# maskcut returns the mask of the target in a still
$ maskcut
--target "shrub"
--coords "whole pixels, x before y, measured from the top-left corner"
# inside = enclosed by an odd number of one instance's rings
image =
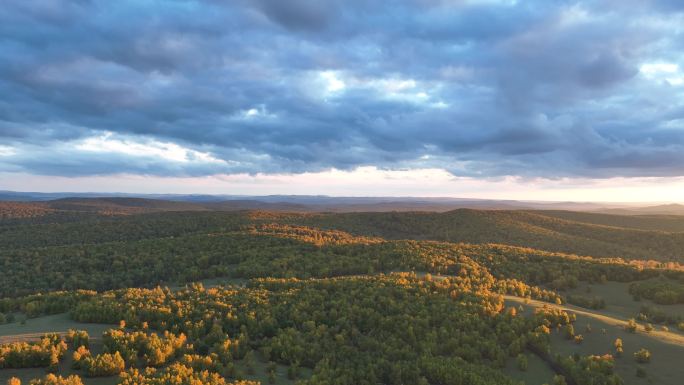
[[[623,351],[623,343],[621,339],[619,338],[617,338],[614,343],[614,345],[616,352],[616,356],[620,357],[622,355]]]
[[[19,368],[42,367],[55,367],[67,349],[66,345],[57,334],[46,334],[40,341],[31,343],[23,342],[18,342],[2,345],[0,345],[0,368]]]
[[[111,329],[103,334],[103,343],[106,352],[113,352],[118,351],[127,361],[132,362],[141,356],[146,366],[161,366],[174,357],[184,352],[181,351],[186,341],[186,337],[183,333],[176,335],[167,331],[161,336],[138,331],[129,333],[119,329]],[[205,344],[205,351],[201,352],[201,346],[199,343],[196,351],[205,354],[208,349]]]
[[[637,329],[638,326],[634,318],[633,318],[628,321],[627,325],[625,325],[625,330],[626,330],[631,333],[635,333]]]
[[[651,358],[651,353],[647,349],[643,348],[638,351],[634,353],[634,357],[637,363],[649,363]]]
[[[526,371],[528,368],[528,360],[526,355],[522,353],[517,356],[517,365],[518,369],[522,371]]]
[[[81,330],[77,330],[69,329],[66,338],[67,342],[72,344],[74,350],[75,350],[82,346],[88,349],[89,345],[89,335],[87,331]]]
[[[605,308],[606,304],[604,299],[600,297],[587,297],[579,295],[569,295],[566,299],[567,302],[571,304],[586,308],[595,309],[597,310]]]
[[[72,375],[65,378],[53,374],[49,374],[41,379],[35,379],[30,381],[30,385],[83,385],[82,381],[80,377],[76,375]]]
[[[73,358],[72,369],[81,369],[83,365],[82,365],[86,358],[92,357],[90,352],[86,347],[82,346],[79,346],[74,352],[72,356]]]
[[[85,370],[88,377],[102,377],[115,375],[119,374],[125,370],[125,362],[118,351],[113,354],[104,353],[96,356],[95,357],[87,356],[81,361],[81,367]]]
[[[244,362],[247,373],[251,375],[255,373],[255,368],[254,370],[255,363],[254,352],[251,350],[246,353],[246,354],[244,358]]]
[[[287,377],[291,380],[296,380],[299,376],[299,370],[300,372],[299,366],[299,362],[294,362],[288,367],[287,372]]]
[[[659,279],[661,280],[638,282],[632,283],[629,288],[629,292],[635,296],[643,297],[652,300],[656,303],[664,305],[670,305],[684,302],[684,290],[677,284],[664,279]]]
[[[198,371],[178,363],[174,363],[163,369],[148,368],[143,371],[136,369],[132,369],[121,374],[120,385],[150,385],[173,384],[191,384],[214,385],[229,385],[221,375],[207,371]],[[239,380],[230,383],[230,385],[258,385],[258,382]]]
[[[564,330],[564,334],[566,339],[571,340],[575,338],[574,328],[572,324],[569,324],[565,326]]]
[[[669,314],[665,311],[659,308],[652,306],[642,306],[639,313],[638,318],[646,322],[657,323],[674,323],[678,322],[678,318],[674,316]]]

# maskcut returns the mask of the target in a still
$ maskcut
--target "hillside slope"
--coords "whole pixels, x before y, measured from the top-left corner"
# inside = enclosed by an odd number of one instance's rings
[[[564,211],[488,210],[459,209],[447,212],[366,212],[340,213],[306,213],[304,206],[268,203],[269,212],[255,211],[247,215],[259,223],[277,222],[312,226],[392,239],[431,240],[474,243],[496,243],[583,255],[602,257],[621,257],[630,259],[684,262],[684,216],[624,216]],[[177,227],[179,218],[184,217],[204,230],[225,229],[224,224],[229,223],[231,228],[238,217],[240,223],[248,218],[239,210],[259,208],[264,202],[239,201],[225,202],[180,202],[134,198],[73,198],[37,203],[0,203],[0,239],[8,242],[0,244],[1,249],[13,248],[21,243],[46,246],[70,243],[81,243],[80,234],[85,238],[81,242],[89,243],[94,239],[117,240],[121,223],[110,223],[111,220],[129,222],[143,226],[142,234],[150,230],[144,224],[148,219],[156,222],[154,234],[168,232],[157,226],[158,222],[169,222],[167,226]],[[92,232],[89,226],[104,226],[110,233]],[[64,237],[45,238],[48,234],[64,234]],[[50,231],[45,234],[46,227],[34,227],[51,225]],[[115,217],[132,216],[129,221]],[[75,232],[74,226],[85,230]]]
[[[598,210],[598,212],[607,214],[630,215],[684,215],[684,205],[678,204],[666,204],[662,205],[630,208],[614,208]]]
[[[114,197],[112,198],[66,198],[46,202],[45,204],[52,209],[60,210],[90,212],[97,212],[103,214],[128,214],[161,211],[198,211],[207,210],[203,205],[187,202],[181,202],[162,200],[138,198],[124,198]]]
[[[353,213],[312,215],[298,220],[313,226],[341,230],[357,234],[371,235],[391,239],[424,239],[457,242],[480,243],[500,243],[575,254],[605,257],[621,257],[631,259],[653,259],[665,261],[684,261],[684,233],[676,233],[592,224],[555,217],[532,211],[500,211],[494,210],[484,211],[465,209],[460,209],[444,213],[415,212],[411,213]]]
[[[635,364],[609,356],[614,338],[628,332],[620,328],[624,321],[572,307],[546,307],[532,298],[552,303],[583,302],[563,294],[582,285],[618,282],[664,293],[684,283],[684,268],[667,264],[594,258],[532,249],[529,244],[564,247],[587,247],[595,253],[610,249],[628,250],[639,237],[653,243],[674,238],[679,234],[587,224],[524,211],[493,211],[461,210],[444,213],[382,213],[336,214],[195,211],[142,213],[135,215],[103,215],[86,211],[81,221],[43,223],[0,221],[0,261],[4,279],[0,281],[0,313],[30,317],[68,312],[74,321],[124,325],[116,332],[119,349],[125,349],[129,341],[144,341],[170,331],[190,340],[186,354],[164,356],[162,372],[178,365],[205,365],[219,358],[236,366],[233,355],[249,353],[231,346],[248,346],[282,365],[306,368],[312,379],[301,384],[333,383],[490,384],[517,384],[504,370],[535,355],[549,366],[537,369],[548,376],[551,368],[575,385],[624,383],[616,375],[630,376]],[[632,354],[642,346],[652,350],[656,361],[648,375],[662,385],[677,384],[681,367],[662,356],[681,356],[681,334],[658,332],[644,339],[640,334],[625,336],[625,352]],[[591,335],[588,328],[578,344],[560,336],[561,326],[569,331],[575,316],[564,311],[573,308],[582,324],[611,330]],[[498,243],[528,243],[522,247],[493,244],[469,244],[420,240],[389,240],[373,235],[382,232],[397,238],[470,238],[482,243],[491,238]],[[231,281],[237,286],[216,286],[208,289],[196,281],[205,279]],[[116,200],[116,206],[145,206],[148,202]],[[642,286],[666,278],[673,283],[665,287]],[[135,365],[141,354],[126,355],[127,365]],[[665,348],[663,337],[678,338]],[[210,350],[228,348],[221,357]],[[352,228],[356,234],[328,228]],[[11,333],[21,340],[29,333]],[[319,223],[325,230],[306,224]],[[224,369],[210,366],[217,374]],[[139,383],[155,383],[152,378]]]
[[[547,211],[535,211],[534,213],[544,216],[583,223],[644,230],[649,230],[669,232],[684,232],[684,216],[680,215],[623,215],[557,210],[549,210]]]

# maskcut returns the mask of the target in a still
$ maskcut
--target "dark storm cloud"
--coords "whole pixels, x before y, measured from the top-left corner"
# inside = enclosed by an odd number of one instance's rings
[[[256,0],[255,2],[260,10],[271,19],[287,28],[295,30],[319,30],[325,27],[332,17],[337,4],[332,2],[313,0],[293,0],[289,1],[269,0]]]
[[[684,20],[680,1],[587,2],[413,0],[382,2],[293,0],[195,1],[7,0],[0,9],[0,170],[56,175],[131,173],[166,175],[204,175],[218,173],[299,172],[372,166],[384,168],[442,167],[457,175],[585,176],[589,177],[684,175],[684,62],[677,28]]]

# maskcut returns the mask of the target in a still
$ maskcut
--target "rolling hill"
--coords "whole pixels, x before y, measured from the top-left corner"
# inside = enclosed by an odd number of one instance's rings
[[[178,202],[119,197],[63,199],[35,204],[6,204],[8,211],[25,216],[0,220],[0,261],[4,279],[0,280],[0,309],[10,332],[4,335],[11,349],[20,350],[31,333],[21,332],[35,321],[51,324],[47,330],[65,334],[68,326],[89,323],[121,325],[115,332],[102,334],[101,341],[125,352],[128,342],[164,344],[176,338],[189,339],[184,356],[168,355],[158,369],[161,374],[178,367],[189,377],[191,368],[226,362],[227,368],[252,367],[252,354],[277,363],[294,376],[301,366],[301,383],[314,384],[322,377],[328,384],[346,375],[344,383],[517,384],[520,378],[533,385],[562,375],[568,384],[633,384],[634,363],[607,355],[615,338],[624,337],[626,356],[645,346],[657,357],[647,375],[657,383],[676,384],[682,369],[664,356],[678,357],[682,351],[680,334],[663,330],[625,335],[625,319],[641,309],[638,303],[620,320],[592,307],[591,311],[569,306],[565,302],[587,306],[611,301],[595,296],[608,284],[622,288],[621,296],[640,295],[659,304],[684,282],[684,270],[681,265],[583,257],[570,253],[619,256],[638,259],[642,252],[664,260],[681,248],[681,233],[638,229],[659,224],[656,219],[629,222],[623,217],[519,210],[458,210],[443,212],[320,213],[271,211],[232,211],[221,202]],[[209,369],[233,379],[243,374],[212,365]],[[84,374],[68,362],[64,359],[58,372]],[[583,326],[586,334],[572,341],[562,336]],[[530,376],[508,368],[530,361]],[[125,364],[135,366],[142,354],[125,355]],[[418,361],[422,366],[405,373],[404,368]],[[676,328],[680,319],[671,319],[666,327]],[[231,283],[206,286],[195,281]],[[684,304],[684,297],[677,297],[675,307]],[[144,376],[155,376],[155,371],[145,369]],[[98,384],[86,376],[85,385]],[[156,376],[140,383],[156,383]],[[591,333],[590,321],[600,333]],[[106,381],[116,378],[107,372]],[[68,324],[54,325],[56,319]]]
[[[391,239],[424,239],[455,242],[482,243],[499,243],[575,254],[605,257],[621,257],[629,259],[654,259],[664,261],[684,261],[684,233],[640,229],[583,222],[562,218],[558,215],[534,211],[512,211],[460,209],[444,213],[412,212],[408,213],[350,213],[309,215],[305,222],[310,225]],[[619,217],[605,222],[619,223],[623,218]]]
[[[160,211],[196,211],[207,210],[203,205],[193,203],[151,199],[137,198],[128,198],[115,197],[111,198],[66,198],[49,201],[44,203],[51,208],[57,210],[88,212],[95,212],[103,214],[129,214]]]
[[[645,230],[649,230],[671,232],[684,232],[684,216],[680,215],[633,215],[611,214],[571,211],[550,210],[546,211],[535,211],[535,214],[566,220],[590,224]]]
[[[349,212],[418,211],[435,211],[442,212],[462,208],[493,210],[562,210],[592,212],[598,212],[616,210],[613,214],[623,213],[627,215],[652,214],[683,214],[682,205],[664,205],[653,207],[633,203],[534,201],[487,199],[444,197],[371,197],[355,196],[351,197],[316,195],[270,195],[258,196],[236,195],[175,194],[84,193],[66,192],[49,193],[31,192],[0,191],[0,201],[37,202],[53,201],[67,198],[72,199],[102,199],[139,198],[149,200],[159,200],[196,203],[201,205],[215,203],[218,207],[226,203],[230,208],[271,210],[284,211],[302,211],[319,212],[324,211]]]
[[[0,204],[0,218],[5,222],[30,224],[52,223],[59,227],[61,223],[90,220],[102,223],[104,217],[172,212],[195,212],[198,218],[206,217],[213,224],[219,212],[225,212],[226,218],[237,215],[227,213],[248,210],[264,210],[270,214],[258,220],[302,224],[345,231],[355,234],[377,236],[389,239],[431,240],[474,243],[498,243],[545,250],[601,257],[622,257],[628,259],[671,261],[684,262],[684,216],[635,216],[552,210],[492,210],[460,209],[444,212],[412,211],[352,212],[312,212],[312,207],[304,203],[263,202],[250,200],[204,201],[193,202],[124,197],[68,198],[39,202],[7,202]],[[390,210],[378,201],[379,210]],[[353,206],[358,210],[364,206]]]
[[[684,215],[684,205],[678,204],[667,204],[663,205],[641,207],[625,208],[616,208],[597,210],[601,213],[623,215]]]

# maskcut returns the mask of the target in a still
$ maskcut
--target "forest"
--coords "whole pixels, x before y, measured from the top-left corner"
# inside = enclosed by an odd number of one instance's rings
[[[626,284],[624,295],[661,306],[673,306],[684,302],[684,269],[675,253],[663,254],[645,244],[632,248],[634,232],[648,232],[657,244],[664,236],[677,245],[678,233],[662,231],[632,228],[575,222],[527,212],[383,213],[324,214],[246,211],[232,212],[205,211],[121,212],[72,211],[51,207],[36,211],[19,204],[16,213],[0,219],[0,321],[15,328],[50,315],[67,314],[75,325],[100,324],[111,325],[102,335],[90,335],[84,330],[55,330],[39,339],[2,342],[0,333],[0,368],[23,371],[44,368],[44,375],[24,379],[33,384],[89,384],[92,378],[105,378],[121,384],[244,384],[266,383],[335,384],[520,384],[515,372],[525,373],[533,361],[554,373],[544,383],[573,385],[635,383],[623,374],[627,366],[644,375],[658,375],[648,370],[651,352],[639,354],[631,364],[609,343],[594,354],[567,354],[558,339],[580,346],[592,346],[592,331],[577,324],[576,315],[564,305],[597,311],[611,311],[611,299],[579,288]],[[681,317],[644,305],[629,315],[640,320],[633,329],[638,337],[653,322],[675,334]],[[552,228],[572,245],[569,233],[596,241],[573,246],[544,247],[555,240],[544,236]],[[8,376],[9,384],[17,385],[22,379]],[[258,366],[264,378],[252,376]],[[527,225],[511,224],[522,217]],[[530,300],[547,304],[532,307]],[[634,256],[648,249],[641,259]]]

